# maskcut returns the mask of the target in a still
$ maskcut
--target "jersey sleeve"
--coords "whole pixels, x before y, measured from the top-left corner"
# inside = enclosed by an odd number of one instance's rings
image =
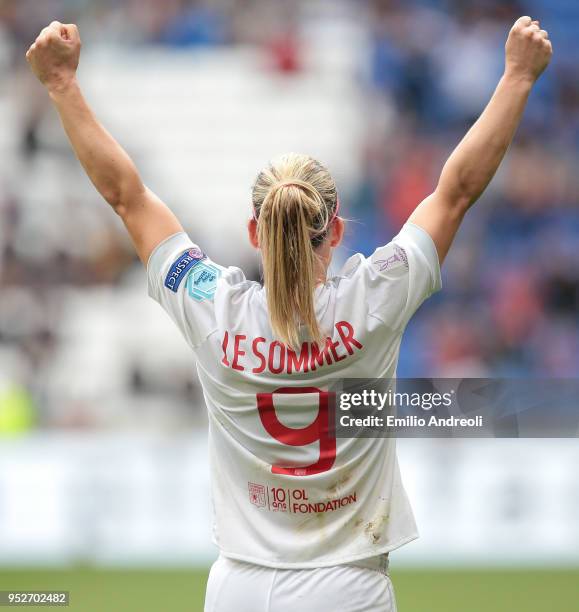
[[[374,316],[393,329],[402,329],[422,303],[434,293],[441,289],[441,272],[436,248],[430,235],[420,227],[411,223],[406,223],[398,235],[388,244],[377,249],[372,256],[362,262],[361,272],[363,279],[369,314]]]
[[[214,298],[219,280],[226,269],[212,261],[189,238],[184,232],[170,237],[157,246],[150,257],[147,266],[148,288],[149,295],[161,305],[178,327],[189,344],[194,348],[198,348],[217,327],[214,304]]]

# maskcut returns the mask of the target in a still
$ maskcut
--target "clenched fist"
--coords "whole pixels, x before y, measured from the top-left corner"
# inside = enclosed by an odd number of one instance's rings
[[[35,75],[50,90],[56,90],[66,87],[70,82],[74,81],[80,58],[81,42],[77,26],[72,24],[63,24],[54,20],[48,27],[44,28],[27,52],[26,57]]]
[[[540,28],[539,21],[534,21],[528,15],[518,19],[511,30],[506,45],[506,74],[517,78],[521,78],[532,83],[536,81],[549,64],[553,53],[552,45],[548,37],[548,33]]]

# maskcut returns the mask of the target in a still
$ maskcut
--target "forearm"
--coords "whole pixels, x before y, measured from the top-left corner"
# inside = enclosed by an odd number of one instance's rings
[[[63,126],[77,156],[94,185],[121,218],[129,233],[141,260],[146,265],[153,250],[167,237],[183,231],[182,226],[169,208],[153,193],[144,186],[130,157],[97,120],[84,98],[75,78],[80,59],[81,39],[76,25],[54,21],[42,31],[27,51],[26,58],[39,81],[46,87],[62,121]]]
[[[92,182],[104,198],[117,212],[121,213],[121,208],[134,198],[134,194],[142,193],[145,189],[134,163],[125,151],[99,122],[85,100],[78,83],[74,80],[66,86],[49,91],[50,97],[60,116],[63,126],[78,159]]]
[[[490,102],[482,114],[452,154],[445,165],[437,189],[443,193],[447,201],[459,203],[460,208],[468,208],[479,198],[494,176],[512,141],[523,114],[532,86],[531,81],[504,74]]]

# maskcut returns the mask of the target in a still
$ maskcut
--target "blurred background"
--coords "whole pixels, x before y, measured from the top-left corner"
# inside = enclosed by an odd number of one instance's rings
[[[354,252],[370,253],[397,233],[413,208],[433,190],[446,157],[484,107],[502,73],[504,39],[515,18],[527,13],[539,19],[554,41],[555,60],[536,88],[514,146],[494,182],[467,218],[443,270],[444,290],[421,308],[405,333],[398,376],[570,378],[579,374],[579,4],[574,0],[163,0],[0,0],[0,358],[0,588],[71,588],[75,610],[202,610],[205,573],[216,553],[211,543],[204,405],[191,354],[165,314],[146,295],[145,275],[118,220],[94,191],[71,152],[46,95],[29,71],[23,55],[40,30],[53,19],[79,24],[84,46],[79,79],[97,115],[133,156],[147,184],[173,208],[192,237],[218,263],[242,267],[249,278],[260,280],[259,263],[244,237],[253,179],[269,159],[287,151],[307,152],[323,161],[335,175],[349,226],[335,269]],[[559,610],[579,610],[579,450],[572,440],[401,440],[402,469],[422,533],[422,539],[391,555],[401,610],[543,610],[547,604]]]

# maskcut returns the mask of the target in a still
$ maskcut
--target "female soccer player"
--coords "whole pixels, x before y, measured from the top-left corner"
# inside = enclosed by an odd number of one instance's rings
[[[464,216],[492,179],[516,131],[532,86],[551,60],[552,48],[546,32],[528,16],[517,20],[506,43],[506,70],[488,106],[446,163],[435,192],[420,204],[397,236],[367,259],[358,254],[350,258],[336,277],[326,278],[333,250],[340,244],[344,230],[335,183],[322,164],[304,155],[288,154],[261,171],[254,186],[249,241],[263,256],[264,286],[246,280],[240,269],[218,265],[192,242],[168,207],[143,184],[132,161],[95,118],[83,97],[76,78],[81,44],[76,26],[54,22],[42,31],[26,55],[34,72],[47,89],[78,158],[97,189],[123,221],[148,272],[149,293],[168,312],[194,351],[209,413],[210,459],[215,520],[214,538],[222,554],[211,570],[204,609],[209,612],[324,611],[356,612],[396,610],[387,568],[388,552],[417,537],[413,516],[401,482],[392,439],[334,439],[327,385],[336,378],[394,378],[402,332],[419,305],[441,286],[440,267]]]

